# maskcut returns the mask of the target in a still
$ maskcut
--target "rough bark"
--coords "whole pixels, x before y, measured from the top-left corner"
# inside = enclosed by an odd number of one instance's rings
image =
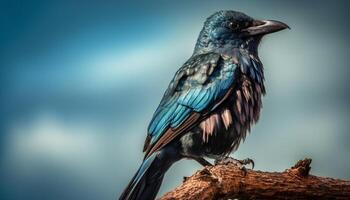
[[[336,179],[309,175],[311,159],[299,160],[293,167],[282,172],[267,172],[248,170],[245,175],[239,168],[232,164],[211,166],[206,167],[185,180],[182,185],[169,192],[159,199],[161,200],[190,199],[279,199],[345,199],[350,200],[350,181]]]

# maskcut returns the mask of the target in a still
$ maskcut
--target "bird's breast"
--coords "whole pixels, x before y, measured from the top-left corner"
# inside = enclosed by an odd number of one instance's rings
[[[263,85],[253,81],[248,77],[243,76],[241,82],[234,88],[233,92],[221,106],[208,115],[198,126],[202,135],[202,143],[206,146],[207,156],[214,156],[227,154],[237,149],[241,141],[244,140],[247,134],[250,130],[251,125],[255,123],[259,119],[260,111],[262,107],[262,103],[261,99],[264,92]]]

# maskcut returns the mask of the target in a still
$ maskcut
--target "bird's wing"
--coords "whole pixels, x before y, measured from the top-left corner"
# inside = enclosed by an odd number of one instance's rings
[[[164,95],[162,100],[153,117],[148,128],[148,134],[144,148],[147,157],[173,140],[177,136],[187,131],[197,125],[205,113],[213,109],[228,95],[232,84],[235,78],[235,70],[237,65],[232,62],[224,60],[219,54],[213,53],[208,53],[195,56],[191,58],[178,70]]]

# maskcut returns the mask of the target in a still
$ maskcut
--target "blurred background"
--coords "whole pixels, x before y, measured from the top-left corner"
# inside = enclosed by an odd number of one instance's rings
[[[313,160],[311,172],[316,175],[350,179],[349,134],[350,97],[349,82],[349,1],[286,1],[163,1],[143,2],[131,1],[127,3],[99,1],[1,1],[0,10],[0,174],[0,199],[8,200],[27,199],[63,200],[78,199],[90,200],[101,199],[115,199],[122,191],[139,166],[143,157],[142,148],[148,124],[168,84],[176,70],[190,57],[199,32],[206,17],[221,9],[242,11],[255,18],[280,20],[288,24],[292,29],[267,36],[260,45],[260,57],[265,67],[267,92],[261,118],[234,156],[241,159],[249,157],[255,160],[257,170],[279,171],[290,167],[299,159],[310,156]],[[184,160],[174,165],[166,175],[159,196],[181,183],[183,176],[188,176],[201,167],[194,161]]]

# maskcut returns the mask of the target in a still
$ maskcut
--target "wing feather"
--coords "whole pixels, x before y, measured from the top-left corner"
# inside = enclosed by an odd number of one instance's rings
[[[201,118],[214,107],[216,107],[218,102],[222,102],[222,98],[226,97],[234,80],[234,76],[237,65],[230,61],[224,60],[219,54],[213,53],[208,53],[195,56],[190,59],[176,74],[169,86],[165,94],[150,123],[148,130],[148,138],[150,139],[145,149],[146,153],[145,158],[173,140],[177,136],[189,130],[198,124]]]

